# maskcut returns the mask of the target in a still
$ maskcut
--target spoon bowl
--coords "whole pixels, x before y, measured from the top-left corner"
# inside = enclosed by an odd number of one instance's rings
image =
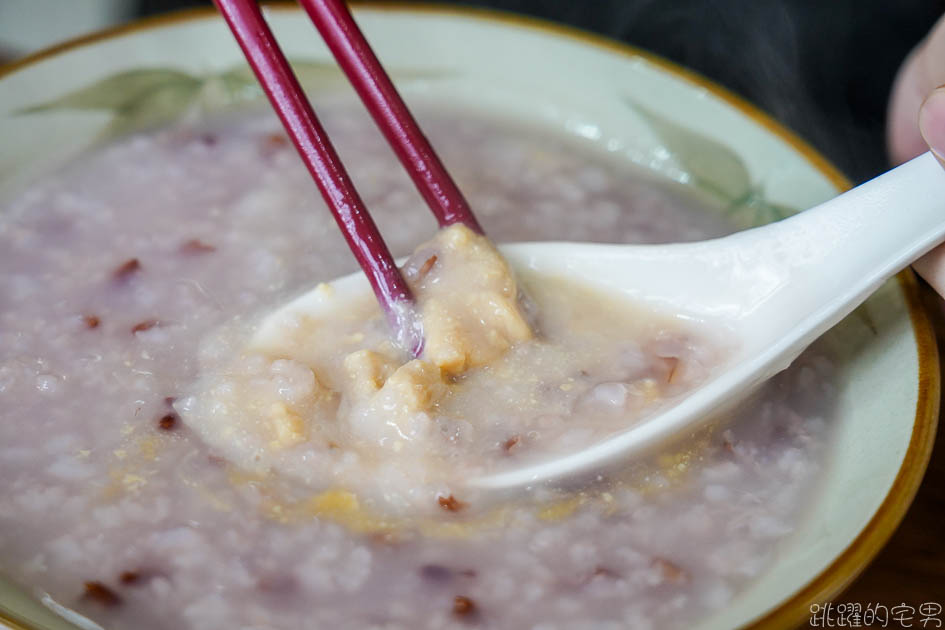
[[[932,155],[927,153],[814,208],[776,223],[703,242],[662,245],[613,245],[559,242],[517,243],[500,247],[512,267],[577,281],[625,297],[652,310],[694,320],[727,334],[735,350],[720,372],[676,404],[615,435],[585,449],[561,457],[469,480],[469,486],[499,490],[584,474],[627,459],[702,425],[787,366],[810,344],[858,306],[885,281],[945,238],[945,172]],[[252,341],[261,346],[303,317],[321,317],[370,290],[363,274],[356,273],[310,291],[263,319]]]

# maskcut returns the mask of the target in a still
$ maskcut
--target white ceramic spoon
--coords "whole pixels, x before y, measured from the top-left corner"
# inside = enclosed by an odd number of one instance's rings
[[[513,267],[572,279],[624,295],[657,311],[683,314],[732,332],[736,349],[733,357],[719,373],[672,407],[588,448],[544,462],[470,480],[469,486],[502,489],[587,473],[623,460],[695,428],[724,406],[737,401],[792,362],[811,343],[859,305],[886,280],[945,239],[945,171],[928,152],[825,203],[777,223],[702,242],[664,245],[609,245],[559,242],[511,244],[499,247]],[[325,291],[312,290],[263,320],[254,340],[263,343],[300,314],[338,308],[348,295],[364,295],[370,290],[361,272],[334,281],[330,299]]]

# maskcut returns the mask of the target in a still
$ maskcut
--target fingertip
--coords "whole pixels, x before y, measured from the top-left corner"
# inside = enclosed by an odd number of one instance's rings
[[[934,90],[924,101],[919,111],[919,127],[921,135],[932,151],[945,166],[945,85]]]

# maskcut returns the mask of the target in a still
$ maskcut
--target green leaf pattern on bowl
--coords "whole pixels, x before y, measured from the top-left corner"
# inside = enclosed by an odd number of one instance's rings
[[[262,91],[249,67],[243,63],[218,73],[207,75],[199,75],[168,68],[145,68],[121,72],[47,102],[21,110],[18,114],[33,114],[66,110],[84,110],[112,113],[112,119],[100,136],[104,140],[131,132],[168,123],[184,116],[194,110],[216,110],[260,99]],[[338,66],[331,62],[314,60],[296,60],[291,63],[300,83],[308,90],[329,91],[346,86],[346,81]],[[408,69],[391,70],[392,76],[405,80],[416,80],[436,78],[449,75],[444,71]]]
[[[64,110],[82,110],[105,111],[113,113],[113,118],[103,134],[109,137],[169,121],[183,114],[196,98],[205,81],[187,73],[171,69],[156,68],[125,71],[108,77],[83,88],[68,93],[54,100],[22,110],[20,113],[37,113]]]
[[[756,226],[779,220],[796,213],[797,209],[767,200],[763,190],[753,182],[747,167],[741,157],[726,145],[672,121],[637,103],[628,102],[631,108],[643,118],[662,143],[661,149],[666,151],[685,173],[687,183],[707,194],[721,204],[728,218],[740,229]]]

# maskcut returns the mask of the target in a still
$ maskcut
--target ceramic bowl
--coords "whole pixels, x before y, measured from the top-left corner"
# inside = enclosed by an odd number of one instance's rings
[[[428,93],[512,120],[542,121],[607,149],[655,174],[709,194],[743,227],[770,221],[821,202],[850,185],[839,172],[803,142],[759,110],[694,73],[639,50],[559,26],[489,11],[388,4],[358,6],[357,19],[409,100]],[[831,599],[863,569],[894,530],[914,495],[929,457],[939,401],[938,361],[930,325],[918,304],[916,282],[909,271],[892,280],[829,337],[839,359],[838,434],[830,447],[828,471],[806,519],[780,550],[775,564],[718,614],[704,620],[699,628],[790,627],[805,620],[811,605]],[[239,52],[219,18],[210,10],[175,14],[74,41],[0,70],[0,195],[5,195],[55,162],[66,160],[106,138],[205,109],[225,107],[260,98]],[[307,84],[343,86],[343,80],[306,18],[295,8],[269,8],[270,23]],[[7,584],[0,593],[0,618],[25,627],[66,627],[50,611]]]

